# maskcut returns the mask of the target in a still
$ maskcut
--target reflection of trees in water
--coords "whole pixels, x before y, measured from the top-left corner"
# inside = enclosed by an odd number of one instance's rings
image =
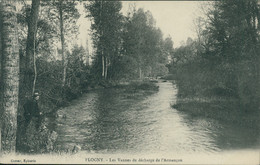
[[[252,147],[258,136],[253,133],[253,129],[243,130],[247,127],[240,127],[235,124],[225,122],[220,120],[203,117],[196,117],[191,115],[186,112],[182,112],[172,108],[170,105],[176,98],[177,90],[170,82],[159,82],[159,91],[152,95],[148,95],[139,100],[139,96],[128,98],[124,90],[118,89],[108,89],[93,91],[87,94],[75,102],[70,106],[60,110],[58,113],[65,113],[67,116],[66,120],[61,118],[58,122],[58,126],[60,137],[58,140],[59,145],[67,146],[72,149],[74,145],[78,145],[83,150],[105,153],[125,152],[142,153],[152,152],[156,151],[161,152],[191,153],[206,152],[206,153],[217,152],[228,149],[245,148]],[[246,139],[246,134],[251,135],[250,139]]]
[[[113,150],[117,148],[121,148],[125,143],[122,138],[126,133],[122,126],[125,120],[121,118],[122,116],[122,112],[126,111],[126,107],[121,101],[122,91],[115,89],[106,89],[98,92],[98,97],[95,103],[92,115],[94,121],[91,128],[92,134],[93,136],[89,137],[93,144],[94,143],[92,147],[93,150],[108,150],[112,149]]]
[[[256,148],[256,146],[259,146],[259,132],[255,130],[259,129],[258,128],[250,126],[246,124],[227,121],[223,121],[218,119],[211,118],[198,116],[194,116],[191,114],[184,112],[179,112],[183,114],[183,122],[187,123],[187,126],[193,130],[195,135],[198,132],[204,132],[209,136],[212,141],[212,144],[214,144],[217,150],[243,149],[252,148]],[[207,108],[202,111],[207,111],[209,107],[199,107],[202,108]],[[192,107],[188,107],[192,109],[194,106]]]

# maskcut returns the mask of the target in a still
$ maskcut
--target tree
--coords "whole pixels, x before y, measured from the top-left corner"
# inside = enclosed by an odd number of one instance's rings
[[[72,0],[61,0],[55,1],[57,0],[53,0],[48,2],[45,2],[49,7],[48,11],[49,15],[49,19],[53,20],[53,24],[59,25],[57,29],[58,33],[57,37],[59,38],[61,45],[62,62],[63,70],[62,86],[66,86],[67,67],[68,61],[66,55],[66,37],[72,37],[68,35],[75,34],[73,35],[77,34],[78,28],[76,25],[76,21],[79,17],[79,13],[76,7],[76,1]]]
[[[259,13],[259,9],[257,7],[257,1],[255,0],[245,1],[247,0],[241,0],[237,1],[222,1],[214,3],[214,8],[210,10],[207,14],[208,19],[206,27],[206,32],[210,40],[210,48],[211,52],[214,52],[214,55],[224,60],[224,59],[230,63],[251,58],[244,53],[252,49],[251,46],[256,45],[258,36],[257,33],[257,13]]]
[[[61,0],[59,0],[57,6],[58,11],[59,15],[60,31],[61,49],[62,47],[62,55],[63,71],[64,69],[63,73],[63,77],[62,86],[65,86],[66,80],[66,74],[67,64],[67,60],[65,56],[65,45],[64,30],[64,22],[63,13],[64,15],[63,10],[63,1]]]
[[[136,42],[134,50],[128,52],[130,52],[134,51],[132,55],[137,59],[139,74],[139,78],[142,79],[143,77],[143,72],[142,74],[144,67],[143,69],[144,64],[143,55],[144,55],[142,51],[144,51],[147,49],[143,46],[145,46],[145,36],[147,28],[147,19],[145,13],[143,9],[138,9],[136,13],[133,14],[132,21],[131,20],[132,26],[131,33],[137,33],[135,34],[129,34],[132,35],[135,41],[137,41],[137,44]],[[132,38],[131,35],[130,37]]]
[[[0,89],[1,93],[3,91],[2,86],[3,86],[2,83],[3,85],[2,78],[2,60],[3,62],[2,57],[2,38],[0,35]],[[0,120],[1,118],[0,127],[0,152],[2,149],[2,142],[1,138],[2,134],[1,135],[2,131],[2,122],[3,110],[1,109],[2,107],[0,109]],[[2,4],[0,1],[0,33],[1,35],[2,27]],[[3,98],[2,99],[2,94],[0,94],[0,105],[1,107],[1,103]]]
[[[90,1],[85,7],[88,13],[87,17],[91,18],[92,22],[91,28],[92,32],[92,37],[95,49],[97,54],[96,59],[96,68],[101,71],[101,76],[104,80],[108,77],[112,78],[116,71],[114,69],[115,66],[119,57],[121,44],[121,39],[122,23],[123,17],[120,11],[122,7],[122,3],[118,1],[105,1],[101,0],[101,1],[96,0],[94,1]],[[107,74],[110,73],[110,76]]]
[[[51,59],[51,50],[54,44],[52,44],[55,32],[53,27],[52,27],[48,18],[44,12],[43,14],[43,9],[45,9],[45,6],[42,6],[41,11],[39,8],[40,2],[34,2],[33,0],[32,4],[22,3],[22,9],[17,13],[18,29],[18,35],[20,58],[20,75],[19,98],[19,113],[22,112],[22,106],[27,98],[31,96],[36,87],[37,83],[36,78],[39,78],[38,73],[39,75],[39,66],[35,66],[39,63],[37,62],[40,56],[45,56],[45,59]],[[38,17],[36,17],[37,13],[40,13]]]
[[[17,24],[16,5],[16,1],[10,0],[2,0],[0,4],[1,4],[0,8],[1,16],[1,43],[2,49],[1,53],[2,57],[1,70],[2,75],[1,76],[2,80],[1,89],[2,100],[1,101],[1,110],[3,114],[1,120],[1,137],[2,149],[7,152],[15,152],[16,140],[17,120],[18,98],[19,74],[19,52],[18,43]]]
[[[152,16],[152,14],[148,11],[145,12],[142,8],[137,10],[138,11],[134,10],[132,14],[129,14],[127,18],[123,38],[123,54],[128,57],[127,59],[132,61],[134,72],[139,75],[139,79],[143,79],[144,76],[150,76],[153,70],[158,67],[157,63],[162,61],[164,55],[163,50],[163,43],[162,34],[161,30],[155,27],[155,21]]]
[[[175,63],[173,63],[177,69],[177,73],[179,90],[182,94],[191,95],[195,94],[204,95],[216,95],[236,98],[242,110],[254,110],[258,109],[259,103],[259,62],[260,58],[259,54],[260,50],[259,43],[259,6],[256,0],[246,1],[248,0],[232,0],[228,1],[222,1],[212,2],[213,6],[206,13],[207,19],[198,18],[196,24],[201,27],[197,28],[198,39],[194,41],[190,40],[187,44],[175,49],[174,53]],[[188,84],[190,82],[196,82],[196,85]]]
[[[211,39],[209,55],[213,55],[217,60],[220,67],[226,70],[225,74],[227,78],[223,79],[227,87],[232,89],[236,93],[240,100],[241,104],[246,107],[258,104],[259,97],[257,93],[259,86],[259,65],[259,35],[258,31],[259,21],[259,7],[256,0],[252,0],[248,1],[244,0],[234,1],[222,1],[214,3],[214,9],[209,11],[208,16],[209,19],[207,28],[209,36]]]
[[[37,75],[36,64],[35,45],[37,30],[37,26],[38,16],[39,12],[40,0],[32,0],[32,6],[31,4],[30,14],[28,20],[28,29],[26,45],[26,49],[25,68],[25,73],[24,80],[25,78],[24,84],[26,88],[26,93],[29,93],[29,96],[31,96],[35,88],[36,79]],[[32,79],[32,76],[34,72],[34,79]]]
[[[67,82],[68,87],[71,87],[71,84],[75,85],[76,87],[81,85],[82,83],[82,78],[86,70],[84,70],[84,59],[83,59],[86,54],[86,53],[85,49],[81,46],[75,45],[73,48],[72,53],[68,53],[68,84]]]

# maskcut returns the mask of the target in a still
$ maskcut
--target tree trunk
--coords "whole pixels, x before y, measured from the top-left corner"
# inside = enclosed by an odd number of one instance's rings
[[[33,87],[32,91],[34,94],[36,85],[37,77],[37,71],[36,60],[35,47],[35,39],[34,41],[34,54],[33,58],[34,56],[33,60],[34,64],[33,62],[34,70],[34,76]]]
[[[1,93],[3,91],[2,88],[2,60],[3,62],[2,57],[2,44],[1,40],[2,24],[2,4],[0,1],[0,91]],[[1,133],[2,129],[1,128],[2,128],[2,124],[3,118],[2,119],[3,113],[3,112],[1,108],[0,107],[0,157],[2,154],[2,147],[1,143],[2,145],[1,135],[2,137]],[[0,105],[1,107],[2,99],[2,94],[0,93]]]
[[[35,23],[35,27],[34,31],[35,29],[33,44],[33,59],[34,75],[33,87],[32,91],[34,94],[37,78],[37,73],[36,58],[36,52],[35,54],[36,50],[35,51],[36,47],[36,44],[35,46],[36,41],[37,27],[37,20]],[[39,10],[40,0],[33,0],[36,2],[32,2],[32,9],[35,10],[36,10],[37,14],[37,19],[38,21],[38,16]]]
[[[103,50],[102,53],[102,75],[103,79],[105,75],[105,60],[103,54]]]
[[[2,121],[1,119],[2,125],[2,150],[8,153],[15,152],[16,140],[17,120],[18,98],[19,76],[19,54],[18,37],[17,26],[16,5],[16,1],[12,0],[2,0],[1,3],[2,3],[1,7],[2,15],[2,26],[1,30],[2,52],[2,63],[1,67],[2,71],[1,70],[2,76],[2,89],[1,93],[2,95],[1,106],[1,110],[3,110]]]
[[[140,66],[139,69],[139,79],[142,80],[142,70]]]
[[[67,62],[67,58],[65,56],[65,45],[64,30],[63,12],[62,3],[64,2],[61,0],[59,2],[59,13],[60,29],[60,34],[62,53],[62,59],[63,71],[63,75],[62,86],[65,86],[66,84],[66,78]]]
[[[102,77],[104,80],[105,76],[105,60],[103,47],[104,45],[103,40],[101,40],[101,51],[102,65]],[[103,37],[102,22],[102,15],[103,5],[103,1],[101,0],[100,3],[100,11],[99,15],[100,13],[100,18],[99,27],[101,30],[101,36]]]
[[[26,50],[25,69],[24,83],[25,87],[25,95],[28,96],[32,95],[33,91],[33,79],[34,69],[35,43],[37,28],[38,15],[39,13],[40,0],[32,0],[31,10],[28,23],[28,30],[26,46]]]
[[[2,39],[1,35],[2,23],[2,14],[1,16],[2,12],[1,13],[2,9],[2,4],[0,1],[0,105],[2,101],[2,93],[1,95],[2,89],[2,60],[3,62],[2,57],[2,44],[1,39]],[[2,117],[1,119],[2,115],[2,111],[0,108],[0,124],[1,126]],[[1,133],[1,128],[0,131]],[[1,144],[1,140],[0,142]]]
[[[106,56],[105,61],[105,79],[107,79],[108,67],[108,58]]]
[[[1,136],[2,138],[2,134],[1,131],[2,133],[1,127],[2,129],[2,124],[0,122],[0,156],[2,156],[2,141]],[[1,121],[2,121],[2,120],[1,119]]]

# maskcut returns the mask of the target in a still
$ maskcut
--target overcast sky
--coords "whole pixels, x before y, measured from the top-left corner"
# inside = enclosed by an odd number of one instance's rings
[[[196,17],[201,16],[200,8],[200,4],[205,3],[201,1],[142,1],[123,1],[123,5],[122,12],[125,15],[127,11],[130,4],[135,4],[137,9],[140,7],[150,11],[156,21],[156,25],[163,31],[164,37],[171,36],[173,40],[175,48],[179,46],[182,41],[186,41],[188,37],[195,38],[196,34],[194,30],[193,21]],[[89,33],[90,23],[87,18],[84,18],[85,13],[83,11],[83,7],[79,7],[81,11],[79,12],[83,14],[79,19],[78,23],[80,26],[79,44],[80,43],[85,46],[87,36],[90,41]]]
[[[195,31],[193,29],[193,19],[197,17],[199,14],[199,7],[201,2],[191,1],[160,1],[162,2],[156,1],[126,1],[124,2],[123,3],[123,10],[122,8],[123,14],[128,8],[129,4],[135,3],[137,8],[144,8],[145,10],[149,10],[152,14],[156,21],[156,25],[161,29],[164,34],[164,37],[171,36],[174,42],[174,47],[178,47],[179,46],[181,41],[185,41],[189,37],[193,38],[196,37]]]

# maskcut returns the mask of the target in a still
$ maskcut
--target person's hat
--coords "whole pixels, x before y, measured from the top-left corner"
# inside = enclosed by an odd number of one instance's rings
[[[37,91],[35,91],[33,95],[34,97],[39,96],[40,96],[39,92]]]

